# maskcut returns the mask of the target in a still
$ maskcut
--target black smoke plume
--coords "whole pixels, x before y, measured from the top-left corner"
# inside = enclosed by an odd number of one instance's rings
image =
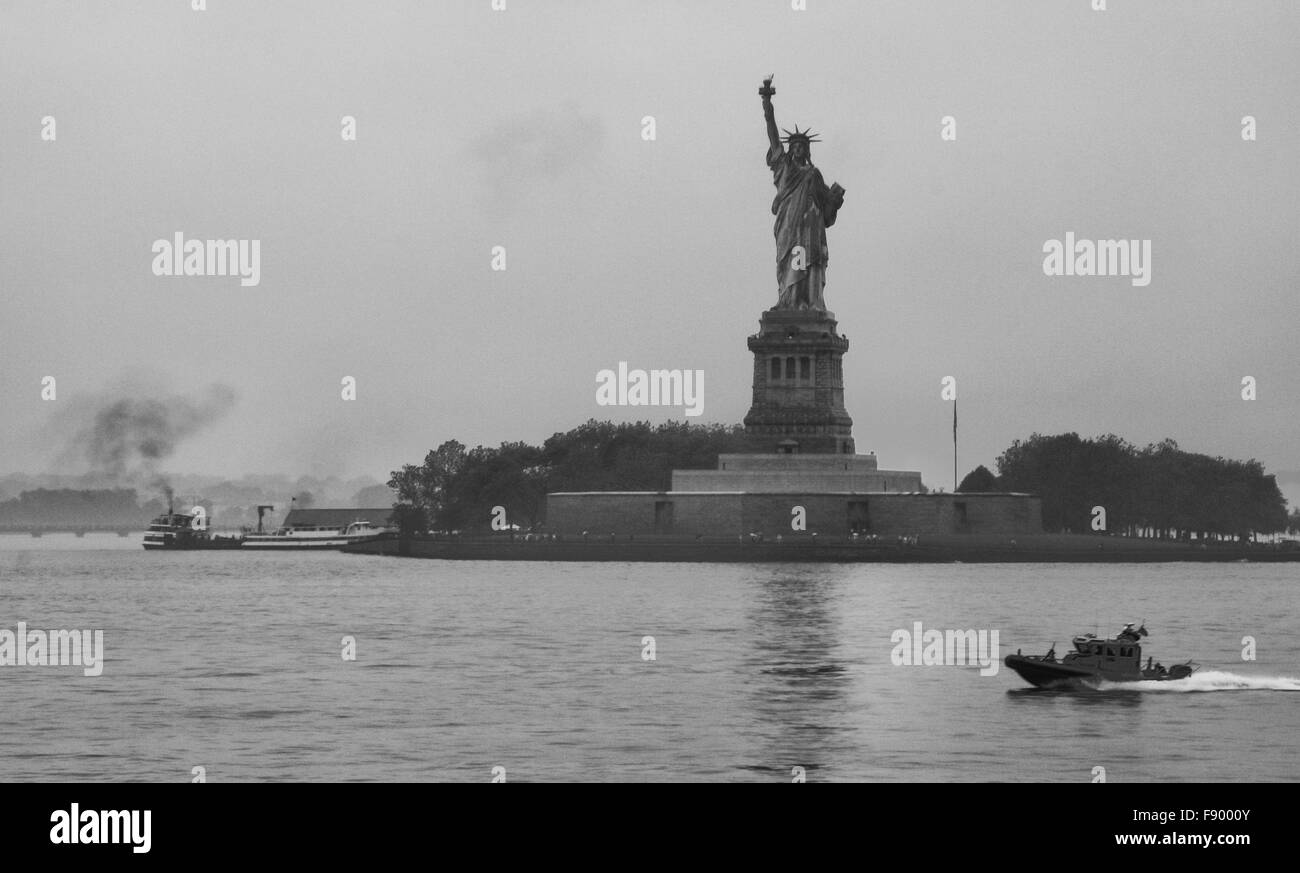
[[[95,398],[90,407],[82,409],[81,425],[76,429],[71,452],[81,454],[94,473],[120,481],[137,481],[161,492],[170,500],[173,491],[166,476],[159,468],[185,440],[224,417],[235,406],[235,392],[226,385],[213,384],[191,396],[146,393],[134,390],[116,392]]]

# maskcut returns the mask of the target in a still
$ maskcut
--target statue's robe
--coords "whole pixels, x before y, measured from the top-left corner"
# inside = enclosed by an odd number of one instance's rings
[[[812,309],[825,310],[822,294],[828,257],[825,230],[836,221],[838,204],[818,169],[810,163],[800,167],[780,145],[773,145],[768,149],[767,162],[772,171],[777,192],[772,205],[772,212],[776,219],[774,229],[776,245],[779,297],[778,308],[793,308],[805,303]],[[804,253],[804,269],[796,269],[792,259],[795,246],[802,246]]]

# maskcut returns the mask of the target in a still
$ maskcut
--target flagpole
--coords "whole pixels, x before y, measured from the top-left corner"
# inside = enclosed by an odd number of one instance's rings
[[[958,488],[958,478],[957,435],[957,402],[955,397],[954,400],[953,427],[953,481],[954,483],[953,492],[956,493]]]

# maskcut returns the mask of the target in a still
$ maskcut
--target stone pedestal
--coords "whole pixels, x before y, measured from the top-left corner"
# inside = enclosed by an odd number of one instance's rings
[[[828,311],[771,309],[762,314],[759,332],[748,339],[748,347],[754,354],[752,405],[743,422],[752,453],[812,454],[853,454],[852,420],[844,406],[842,357],[849,347],[848,339],[837,334],[835,315]]]

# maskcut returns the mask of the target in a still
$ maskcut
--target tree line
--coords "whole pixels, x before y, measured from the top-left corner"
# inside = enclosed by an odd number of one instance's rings
[[[23,491],[17,498],[0,501],[0,525],[31,525],[36,526],[59,525],[143,525],[165,508],[159,500],[152,501],[143,507],[138,502],[137,492],[133,489],[40,489]]]
[[[1045,531],[1090,532],[1094,506],[1105,507],[1108,531],[1162,538],[1201,536],[1240,537],[1300,528],[1300,515],[1290,515],[1274,478],[1256,461],[1238,461],[1182,451],[1171,439],[1139,449],[1113,434],[1086,440],[1073,433],[1048,436],[1037,434],[1015,442],[997,458],[997,475],[981,465],[960,484],[959,492],[997,491],[1034,493],[1041,496]],[[453,439],[428,452],[422,464],[408,464],[392,472],[388,485],[398,496],[395,519],[407,530],[486,530],[494,507],[504,506],[508,520],[525,529],[545,523],[546,493],[570,491],[668,491],[673,469],[714,469],[719,454],[746,451],[743,427],[670,422],[654,426],[646,422],[617,424],[592,420],[567,432],[555,434],[538,447],[521,441],[470,449]]]
[[[56,489],[39,488],[22,491],[18,497],[0,501],[0,525],[12,528],[37,527],[93,527],[144,528],[156,517],[167,512],[169,505],[160,498],[152,498],[142,504],[137,490],[129,488],[82,489]],[[222,505],[205,498],[181,495],[175,498],[174,507],[177,512],[188,515],[194,505],[201,505],[217,529],[232,529],[255,525],[257,521],[257,503],[246,505]],[[272,524],[291,508],[310,508],[316,502],[311,492],[300,492],[288,503],[272,500],[265,501],[279,507],[269,520]],[[383,499],[375,492],[369,496],[369,507]],[[391,492],[382,484],[365,490],[379,489],[391,499]]]
[[[393,472],[387,485],[397,493],[399,502],[395,507],[399,523],[405,530],[479,530],[487,527],[493,507],[503,506],[510,521],[526,528],[545,523],[545,494],[566,491],[662,491],[670,489],[672,469],[706,469],[716,467],[717,454],[744,451],[744,427],[670,422],[654,426],[647,422],[616,424],[591,420],[567,432],[554,434],[539,447],[522,442],[506,442],[495,448],[480,446],[470,450],[456,440],[449,440],[427,454],[422,465],[408,464]]]
[[[1094,506],[1105,507],[1107,531],[1165,539],[1210,538],[1249,538],[1251,534],[1300,529],[1300,515],[1290,514],[1274,476],[1266,474],[1258,460],[1240,461],[1184,451],[1171,439],[1139,448],[1112,434],[1083,440],[1075,432],[1049,436],[1035,433],[1026,440],[1017,440],[996,459],[997,475],[982,466],[968,474],[957,490],[1034,492],[1042,498],[1044,528],[1049,531],[1090,532]]]

